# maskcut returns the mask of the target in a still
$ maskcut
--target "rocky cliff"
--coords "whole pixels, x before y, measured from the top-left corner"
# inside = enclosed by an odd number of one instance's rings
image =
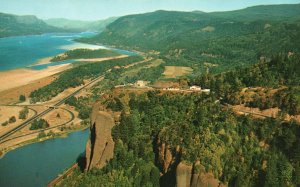
[[[200,165],[200,162],[196,162],[193,166],[182,162],[177,166],[176,173],[176,187],[223,187],[227,186],[223,184],[218,180],[216,179],[212,173],[210,173],[206,172],[204,167]]]
[[[90,129],[91,133],[90,138],[87,143],[86,148],[86,165],[85,170],[89,170],[93,168],[93,167],[100,168],[104,167],[109,160],[113,158],[114,144],[111,134],[111,131],[115,123],[114,122],[113,118],[109,113],[102,111],[100,106],[96,104],[93,108],[92,114],[91,117],[91,125]]]
[[[201,165],[199,161],[197,161],[193,164],[188,164],[182,161],[181,160],[181,150],[180,146],[177,146],[176,149],[172,149],[169,145],[163,142],[158,138],[156,146],[157,146],[156,164],[160,169],[162,173],[161,180],[161,186],[165,186],[188,187],[224,187],[227,185],[222,184],[219,180],[215,178],[213,174],[205,171],[205,168]]]

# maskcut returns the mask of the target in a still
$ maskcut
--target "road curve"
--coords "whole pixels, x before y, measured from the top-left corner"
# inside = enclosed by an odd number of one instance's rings
[[[43,131],[49,130],[60,127],[64,126],[69,123],[73,121],[75,117],[75,116],[72,111],[69,110],[64,108],[60,108],[64,110],[65,110],[70,114],[71,118],[71,119],[66,122],[62,124],[51,127],[50,127],[43,129],[42,129],[38,131],[32,132],[18,136],[11,138],[6,138],[5,140],[1,141],[1,143],[5,143],[5,142],[13,140],[18,138],[23,137],[30,135],[39,133]]]
[[[102,75],[94,79],[77,90],[67,96],[56,103],[51,107],[47,109],[26,121],[21,124],[17,127],[8,132],[1,136],[0,137],[0,143],[5,139],[12,135],[32,122],[32,121],[41,117],[48,113],[57,107],[63,104],[66,100],[75,95],[90,85],[104,78],[104,75]],[[147,62],[153,59],[151,58],[138,62],[133,64],[135,65]],[[110,69],[105,72],[109,72],[113,69]],[[123,65],[124,69],[126,66],[124,67]]]
[[[53,105],[53,107],[51,107],[43,111],[39,114],[38,114],[33,117],[22,123],[17,127],[16,127],[10,131],[1,136],[0,137],[0,143],[5,139],[12,135],[13,134],[20,130],[34,121],[34,120],[39,118],[43,116],[53,110],[57,107],[63,104],[66,100],[75,95],[88,86],[93,83],[105,77],[103,75],[93,79],[93,80],[86,84],[82,87],[70,94]]]

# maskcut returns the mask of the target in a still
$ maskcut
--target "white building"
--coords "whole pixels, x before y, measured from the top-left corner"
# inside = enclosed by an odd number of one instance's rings
[[[146,87],[146,85],[150,82],[146,81],[139,80],[133,85],[136,87]]]
[[[169,88],[167,88],[167,90],[174,91],[179,91],[180,89],[179,88],[171,87]]]
[[[201,91],[201,87],[199,86],[194,86],[196,85],[192,86],[188,89],[195,91]]]
[[[210,93],[210,89],[205,89],[201,90],[202,92],[206,93]]]

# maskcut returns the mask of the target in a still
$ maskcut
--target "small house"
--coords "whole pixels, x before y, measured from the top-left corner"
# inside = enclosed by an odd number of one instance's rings
[[[210,93],[210,89],[203,89],[202,92],[205,93]]]
[[[147,81],[138,80],[134,85],[136,87],[146,87],[149,82]]]
[[[190,90],[197,91],[201,91],[201,87],[199,86],[194,86],[196,85],[192,86],[191,85]]]

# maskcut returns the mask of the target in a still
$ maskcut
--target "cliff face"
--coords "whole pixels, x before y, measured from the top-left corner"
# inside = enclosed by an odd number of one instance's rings
[[[211,173],[206,172],[204,167],[200,165],[199,161],[192,166],[182,162],[177,166],[176,173],[176,187],[224,187],[227,185],[222,184],[219,180],[215,179],[213,174]],[[196,171],[195,167],[199,167],[199,171]]]
[[[113,158],[114,144],[111,134],[111,131],[114,125],[114,121],[111,115],[108,113],[100,110],[100,106],[96,104],[93,108],[92,114],[91,117],[91,125],[90,129],[91,133],[90,138],[87,143],[86,148],[86,165],[85,170],[89,170],[93,168],[93,167],[100,168],[104,167],[109,160]]]
[[[161,186],[172,187],[170,186],[183,187],[224,187],[227,185],[222,184],[219,180],[215,178],[213,174],[206,172],[204,167],[197,161],[192,165],[187,164],[181,161],[181,149],[179,145],[173,151],[168,144],[162,142],[158,137],[157,146],[157,158],[156,163],[162,172],[161,181]]]
[[[163,174],[165,174],[169,172],[176,167],[180,160],[180,155],[181,155],[179,146],[177,146],[176,150],[172,151],[169,145],[158,140],[157,148],[158,152],[157,159],[157,163],[161,170]]]

